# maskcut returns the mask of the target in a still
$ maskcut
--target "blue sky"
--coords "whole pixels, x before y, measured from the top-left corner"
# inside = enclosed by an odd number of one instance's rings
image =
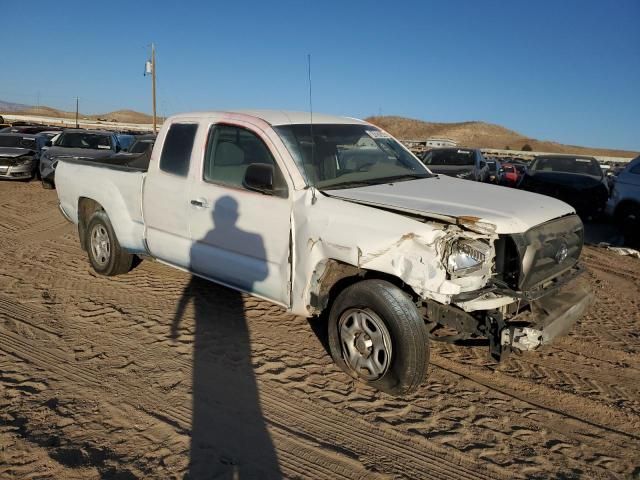
[[[31,104],[40,103],[71,110],[76,106],[72,97],[79,96],[83,112],[96,113],[125,108],[151,112],[150,79],[142,75],[151,40],[157,44],[159,113],[238,108],[275,108],[303,110],[308,108],[306,54],[312,54],[313,105],[316,111],[361,117],[382,113],[443,122],[481,120],[499,124],[533,137],[573,144],[640,150],[640,0],[474,1],[470,0],[394,2],[350,1],[170,1],[49,2],[4,2],[0,8],[3,50],[0,59],[0,99]]]

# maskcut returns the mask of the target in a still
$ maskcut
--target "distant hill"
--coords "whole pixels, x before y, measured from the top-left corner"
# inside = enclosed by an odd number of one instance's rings
[[[621,150],[567,145],[555,142],[531,138],[498,125],[477,121],[453,123],[441,123],[429,122],[397,116],[372,116],[366,120],[388,131],[398,138],[410,140],[424,140],[430,137],[445,137],[453,139],[463,146],[482,148],[488,148],[521,150],[523,146],[528,144],[535,151],[621,157],[634,157],[638,153]],[[34,115],[61,118],[75,118],[75,112],[67,112],[45,106],[36,107],[29,105],[0,101],[0,113],[10,113],[24,115]],[[131,110],[124,109],[102,114],[80,115],[80,119],[87,119],[118,123],[151,124],[153,120],[151,115]]]
[[[59,118],[75,118],[75,112],[69,112],[45,106],[36,106],[0,101],[0,114],[5,113],[10,113],[20,115],[26,115],[43,116]],[[150,124],[153,120],[152,116],[136,111],[124,109],[106,113],[87,115],[82,113],[78,114],[81,119],[99,120],[112,122]]]
[[[422,140],[432,137],[445,137],[455,140],[459,145],[478,148],[489,148],[521,150],[524,145],[530,145],[534,151],[620,157],[635,157],[637,153],[629,151],[591,147],[586,147],[567,145],[555,142],[531,138],[498,125],[477,121],[453,123],[439,123],[429,122],[396,116],[374,116],[366,119],[368,121],[382,128],[398,138],[412,140]]]
[[[11,113],[22,110],[30,107],[27,105],[21,104],[3,101],[0,100],[0,113]]]

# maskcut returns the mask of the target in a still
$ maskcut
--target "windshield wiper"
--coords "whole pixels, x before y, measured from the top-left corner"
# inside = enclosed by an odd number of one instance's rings
[[[400,175],[385,177],[368,179],[354,180],[330,185],[320,188],[320,190],[326,190],[348,188],[353,188],[363,186],[367,186],[392,183],[398,181],[428,178],[434,177],[436,175],[431,175],[427,173],[409,173]]]
[[[378,179],[380,183],[391,183],[397,181],[417,179],[434,177],[432,176],[436,176],[434,175],[426,173],[414,173],[412,174],[405,174],[382,178]]]

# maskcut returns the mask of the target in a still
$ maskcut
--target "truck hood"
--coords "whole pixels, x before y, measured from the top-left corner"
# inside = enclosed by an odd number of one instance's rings
[[[453,223],[462,217],[471,217],[474,221],[492,224],[498,234],[522,233],[537,225],[556,218],[574,213],[574,209],[566,203],[546,196],[499,186],[486,184],[444,176],[427,178],[388,184],[382,184],[348,189],[324,190],[327,195],[345,200],[387,209],[419,215],[429,218],[441,219]]]
[[[25,148],[17,147],[0,147],[0,157],[7,158],[16,158],[28,154],[34,154],[33,150]]]

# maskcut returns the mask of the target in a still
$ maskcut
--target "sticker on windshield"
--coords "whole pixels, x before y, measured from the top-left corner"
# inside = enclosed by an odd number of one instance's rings
[[[471,154],[474,152],[467,150],[457,150],[457,153],[462,154]]]
[[[104,145],[98,145],[98,147],[97,145],[98,149],[110,149],[110,146]]]
[[[388,134],[388,133],[378,130],[367,130],[366,132],[371,138],[376,139],[387,139],[392,137]]]

